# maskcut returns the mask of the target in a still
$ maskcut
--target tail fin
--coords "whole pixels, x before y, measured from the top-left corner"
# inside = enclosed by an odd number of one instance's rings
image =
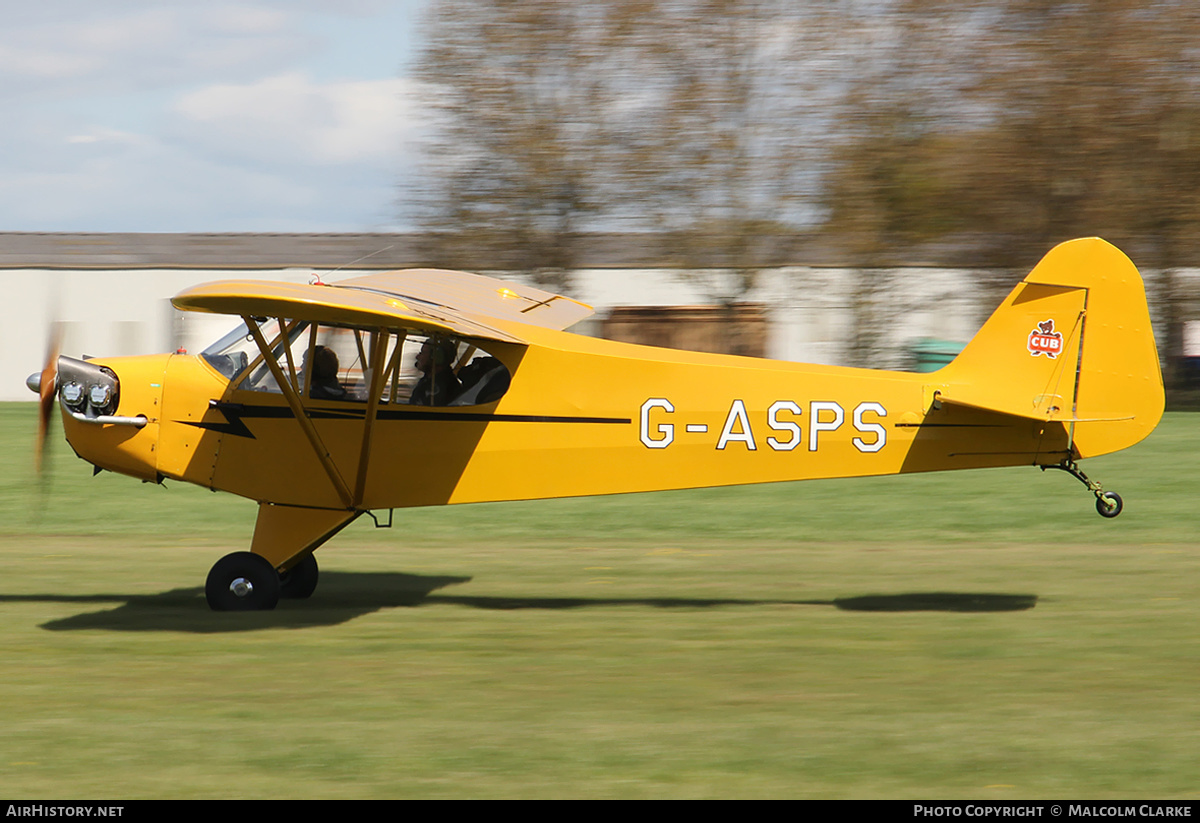
[[[1120,250],[1098,238],[1085,238],[1059,244],[1019,283],[955,360],[937,373],[939,400],[1040,420],[1061,422],[1067,426],[1079,458],[1118,451],[1139,442],[1155,428],[1164,410],[1164,389],[1143,283],[1135,266]]]

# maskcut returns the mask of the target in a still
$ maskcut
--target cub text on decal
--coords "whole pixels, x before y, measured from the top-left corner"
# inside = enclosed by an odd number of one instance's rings
[[[1062,350],[1062,334],[1054,331],[1054,320],[1050,319],[1044,322],[1038,323],[1038,327],[1031,332],[1028,339],[1028,348],[1031,355],[1036,356],[1043,354],[1053,360]]]

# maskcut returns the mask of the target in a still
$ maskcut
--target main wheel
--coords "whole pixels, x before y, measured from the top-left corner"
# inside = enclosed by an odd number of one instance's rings
[[[249,552],[235,552],[220,559],[212,568],[207,578],[205,588],[206,600],[213,611],[237,611],[270,610],[275,608],[279,600],[281,588],[279,575],[273,565],[262,556]]]
[[[312,595],[317,585],[319,574],[318,565],[314,555],[310,554],[286,572],[280,573],[281,597],[287,599],[306,599]]]
[[[1097,497],[1096,507],[1099,514],[1104,517],[1109,518],[1113,518],[1119,515],[1123,508],[1123,501],[1119,494],[1112,492],[1105,492]]]

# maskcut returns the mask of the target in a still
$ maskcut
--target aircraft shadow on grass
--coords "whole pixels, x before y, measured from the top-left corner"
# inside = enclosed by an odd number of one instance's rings
[[[319,591],[308,601],[281,600],[275,611],[216,615],[207,608],[202,587],[179,588],[153,595],[98,594],[94,595],[0,595],[0,603],[47,602],[90,604],[120,603],[114,608],[49,621],[41,627],[53,631],[100,629],[112,631],[177,631],[197,633],[221,633],[271,628],[302,628],[340,624],[381,609],[449,605],[488,610],[554,610],[622,606],[695,609],[773,605],[830,606],[841,610],[868,612],[1005,612],[1031,609],[1037,604],[1037,595],[939,592],[860,596],[827,600],[796,600],[664,597],[513,597],[437,594],[441,589],[470,582],[472,577],[332,571],[322,573]]]

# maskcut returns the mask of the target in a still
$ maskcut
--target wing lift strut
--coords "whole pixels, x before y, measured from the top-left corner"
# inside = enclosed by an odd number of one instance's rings
[[[288,342],[288,334],[297,327],[280,318],[278,339],[268,343],[254,317],[242,317],[274,379],[333,488],[341,507],[318,508],[261,502],[250,551],[226,555],[213,566],[206,581],[205,594],[211,608],[218,611],[273,610],[280,598],[301,599],[311,596],[317,585],[318,569],[313,552],[364,512],[380,527],[391,527],[391,511],[385,524],[363,507],[372,440],[379,406],[388,373],[395,369],[399,351],[390,364],[385,362],[391,333],[386,327],[370,331],[370,357],[361,358],[369,363],[369,392],[356,475],[351,486],[343,476],[308,415],[300,391],[307,393],[308,374],[298,374]],[[316,337],[309,339],[310,362]],[[274,350],[281,346],[284,363]],[[360,356],[366,354],[359,339]]]

